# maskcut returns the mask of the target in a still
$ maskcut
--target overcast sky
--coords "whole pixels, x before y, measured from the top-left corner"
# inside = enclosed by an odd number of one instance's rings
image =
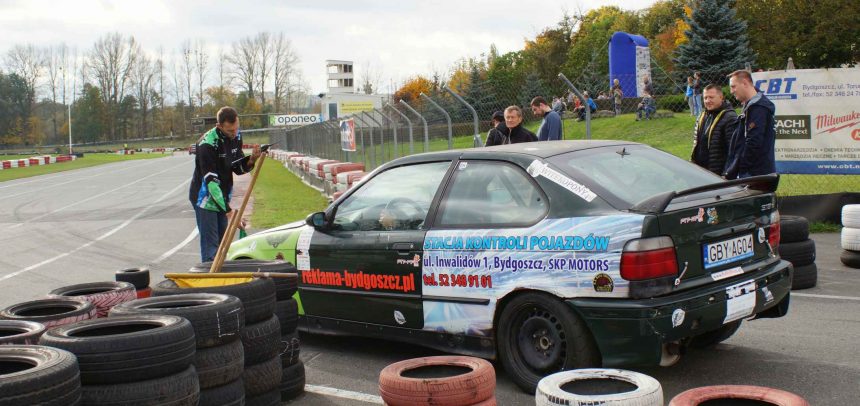
[[[433,70],[446,72],[457,59],[480,55],[494,43],[501,53],[522,49],[524,40],[532,38],[544,28],[557,24],[565,11],[587,10],[605,5],[618,5],[626,9],[637,10],[650,6],[655,0],[546,0],[541,2],[465,0],[439,0],[432,2],[355,0],[301,1],[99,0],[0,0],[0,50],[4,55],[13,45],[31,43],[40,47],[64,43],[83,52],[88,51],[99,37],[111,32],[133,35],[148,52],[155,53],[160,46],[168,53],[175,51],[185,39],[204,39],[215,54],[218,46],[227,49],[233,41],[265,31],[286,33],[301,59],[301,68],[306,82],[314,94],[325,90],[325,59],[354,60],[357,78],[367,62],[381,74],[385,93],[391,82],[397,83],[415,74],[427,74]],[[216,68],[210,68],[210,80],[215,80]]]

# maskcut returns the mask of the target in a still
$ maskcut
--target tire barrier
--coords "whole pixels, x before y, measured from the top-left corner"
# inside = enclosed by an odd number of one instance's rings
[[[282,380],[282,371],[280,357],[276,356],[264,361],[250,366],[246,366],[242,378],[244,382],[245,392],[246,397],[255,397],[271,391],[278,388]]]
[[[93,304],[97,310],[97,317],[106,317],[110,309],[114,306],[118,304],[136,299],[136,292],[133,284],[126,282],[93,282],[95,283],[76,284],[55,289],[48,293],[48,297],[60,297],[75,298],[87,301]]]
[[[663,406],[663,392],[660,383],[650,376],[635,372],[617,369],[606,369],[597,368],[565,371],[547,376],[539,381],[536,396],[536,406],[553,406],[569,404],[597,404],[609,406]]]
[[[77,356],[83,385],[105,385],[145,381],[183,372],[191,366],[195,352],[195,341],[193,328],[189,320],[176,316],[137,315],[89,320],[48,329],[40,339],[40,344],[67,350]]]
[[[279,384],[280,400],[283,401],[287,401],[295,398],[304,392],[304,388],[306,381],[304,365],[302,361],[297,361],[297,362],[288,367],[282,369],[282,378]]]
[[[244,383],[240,378],[224,385],[200,391],[199,406],[240,406],[245,405],[245,400]]]
[[[31,321],[43,324],[47,328],[64,325],[81,321],[95,318],[97,313],[96,307],[91,303],[83,300],[70,298],[48,298],[24,302],[10,306],[0,311],[0,319],[11,320]]]
[[[0,345],[34,345],[38,344],[39,337],[43,334],[46,328],[43,324],[35,322],[19,320],[0,320]]]
[[[134,405],[197,406],[200,394],[196,372],[193,366],[189,366],[185,369],[177,373],[147,380],[126,383],[105,385],[82,385],[82,404],[97,406]]]
[[[0,406],[38,405],[56,406],[79,405],[82,396],[78,362],[73,354],[61,349],[32,345],[0,345]]]
[[[281,335],[288,335],[296,330],[298,322],[298,305],[295,299],[290,298],[286,300],[277,301],[275,307],[275,315],[279,320],[281,331]]]
[[[694,406],[720,400],[733,401],[737,402],[741,400],[758,401],[765,404],[780,406],[809,406],[808,402],[801,397],[793,393],[777,389],[758,386],[738,385],[717,385],[691,389],[681,393],[673,398],[670,402],[668,406]],[[729,404],[727,401],[721,404]]]
[[[279,391],[276,389],[254,397],[245,397],[245,406],[279,406],[281,403],[281,399]]]
[[[290,262],[279,260],[232,260],[228,261],[224,261],[220,272],[258,272],[289,273],[297,276],[290,278],[272,278],[275,285],[276,295],[276,300],[281,301],[291,299],[296,292],[298,284],[298,271]],[[209,272],[212,262],[204,262],[196,265],[188,271],[192,273],[202,273]]]
[[[793,264],[792,290],[812,288],[817,284],[817,267],[815,263],[816,255],[815,242],[809,238],[809,225],[806,218],[799,216],[782,216],[780,220],[780,243],[777,250],[781,258]]]
[[[150,283],[150,273],[148,269],[144,268],[129,268],[115,272],[115,280],[118,282],[127,282],[133,284],[136,290],[142,290],[148,288]]]
[[[240,337],[244,347],[245,353],[245,365],[246,367],[260,363],[268,360],[279,354],[279,350],[281,346],[280,333],[280,326],[277,318],[273,314],[268,320],[258,323],[247,325],[241,330]]]
[[[246,325],[256,323],[267,320],[273,316],[275,304],[275,285],[271,279],[254,279],[250,282],[230,285],[195,288],[181,288],[173,281],[168,279],[160,282],[152,288],[152,297],[194,293],[213,293],[231,295],[241,300],[244,311]]]
[[[424,405],[449,406],[479,404],[494,397],[496,382],[495,371],[489,362],[479,358],[460,356],[433,356],[406,360],[389,365],[381,371],[379,378],[379,392],[385,403],[391,406]]]
[[[281,336],[281,347],[280,354],[282,362],[282,367],[285,368],[295,364],[299,361],[300,350],[301,342],[297,331],[293,331],[292,333]]]
[[[841,220],[843,227],[841,231],[841,246],[843,249],[840,259],[843,264],[852,268],[860,268],[860,204],[844,205],[842,209]]]
[[[231,343],[219,346],[209,348],[197,349],[193,363],[197,371],[200,383],[201,390],[206,390],[230,384],[236,380],[241,379],[244,371],[244,350],[241,342],[237,340]]]

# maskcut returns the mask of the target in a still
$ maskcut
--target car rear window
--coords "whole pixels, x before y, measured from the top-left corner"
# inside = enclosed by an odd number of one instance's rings
[[[721,178],[708,171],[668,153],[643,145],[623,145],[582,150],[550,157],[548,161],[570,176],[580,181],[615,205],[627,208],[657,194],[669,191],[679,191],[699,186],[721,182]]]

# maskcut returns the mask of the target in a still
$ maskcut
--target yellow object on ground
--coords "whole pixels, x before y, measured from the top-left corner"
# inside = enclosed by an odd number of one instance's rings
[[[171,279],[181,288],[196,288],[220,286],[224,286],[245,283],[252,281],[255,277],[255,273],[247,272],[241,273],[169,273],[165,274],[165,278]]]

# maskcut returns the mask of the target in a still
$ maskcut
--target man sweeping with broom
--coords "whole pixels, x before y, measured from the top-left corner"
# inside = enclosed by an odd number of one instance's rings
[[[261,154],[259,146],[255,147],[251,156],[244,156],[241,137],[238,132],[239,120],[237,111],[231,107],[222,107],[216,114],[217,125],[204,134],[198,141],[194,172],[190,188],[189,197],[195,211],[197,227],[200,235],[201,261],[205,262],[214,260],[221,240],[227,228],[229,219],[234,213],[229,206],[233,183],[232,174],[242,175],[251,171]]]

